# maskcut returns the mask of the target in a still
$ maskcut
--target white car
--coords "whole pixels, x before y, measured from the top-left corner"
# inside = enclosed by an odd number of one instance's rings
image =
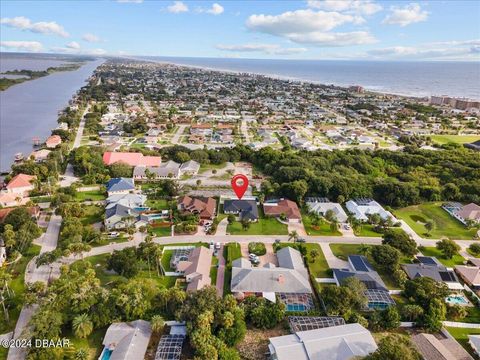
[[[215,249],[219,250],[221,247],[220,243],[218,241],[215,246]]]
[[[252,260],[257,260],[258,258],[259,257],[255,254],[251,253],[250,255],[249,253],[249,259]]]
[[[109,232],[108,235],[110,238],[115,238],[119,236],[119,233],[117,232]]]

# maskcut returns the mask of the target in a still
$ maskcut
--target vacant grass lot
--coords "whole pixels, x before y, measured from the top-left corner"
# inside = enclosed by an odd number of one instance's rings
[[[89,205],[81,207],[84,209],[84,214],[81,218],[81,221],[83,225],[91,225],[95,223],[102,222],[103,220],[104,208],[99,205]]]
[[[472,349],[468,343],[469,339],[468,340],[468,335],[480,335],[480,329],[476,328],[459,328],[447,327],[446,329],[471,355],[475,356],[473,349]]]
[[[427,203],[407,207],[395,211],[395,215],[406,222],[418,235],[425,237],[430,237],[438,239],[443,237],[447,237],[452,239],[467,240],[472,240],[476,232],[476,229],[468,229],[460,222],[448,214],[445,210],[441,208],[441,202],[435,202],[433,203]],[[429,219],[434,223],[434,227],[429,235],[424,225]]]
[[[307,214],[302,213],[302,219],[306,233],[311,236],[341,236],[342,234],[341,232],[337,230],[332,232],[330,228],[330,224],[329,223],[325,221],[321,223],[321,224],[317,226],[312,224],[312,220],[310,216]]]
[[[163,199],[159,199],[161,200],[147,200],[146,205],[146,206],[151,208],[153,210],[168,210],[169,208],[167,200]]]
[[[480,136],[476,135],[432,135],[431,137],[433,142],[439,144],[456,143],[461,144],[474,142],[478,140],[480,140]]]
[[[356,232],[355,230],[355,234],[356,236],[367,237],[382,237],[382,234],[377,232],[374,230],[374,226],[370,224],[362,224],[360,228]]]
[[[457,254],[452,257],[452,259],[448,259],[444,258],[442,252],[435,247],[423,247],[419,250],[421,251],[423,255],[427,256],[436,257],[444,266],[452,268],[456,265],[461,265],[463,264],[465,260],[461,255]]]
[[[77,191],[74,198],[75,200],[80,202],[87,201],[98,201],[105,200],[106,196],[105,191],[99,190],[94,190],[90,191],[82,192]]]

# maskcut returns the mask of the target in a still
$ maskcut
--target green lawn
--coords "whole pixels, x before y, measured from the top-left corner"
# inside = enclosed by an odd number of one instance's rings
[[[162,257],[161,262],[162,266],[165,271],[175,271],[175,269],[172,269],[170,263],[171,259],[173,255],[174,250],[164,250],[162,254]]]
[[[340,259],[347,261],[349,255],[360,255],[360,249],[362,246],[362,244],[330,244],[330,247],[334,255]],[[391,272],[392,271],[386,271],[382,269],[375,263],[371,257],[367,256],[368,260],[377,271],[381,277],[388,289],[398,289],[399,287],[396,283]],[[403,258],[399,261],[402,263],[410,262],[410,259]]]
[[[65,331],[62,335],[70,340],[70,345],[74,347],[75,351],[80,349],[84,349],[88,351],[88,360],[94,360],[98,359],[103,348],[102,346],[102,342],[107,329],[106,327],[94,330],[87,338],[83,339],[77,337],[70,331]]]
[[[242,256],[240,244],[235,242],[225,244],[224,251],[223,255],[225,259],[226,264],[225,265],[224,290],[224,295],[231,293],[230,288],[232,269],[232,262]]]
[[[159,199],[161,200],[147,200],[146,205],[146,206],[151,208],[153,210],[168,210],[169,208],[167,200],[163,199]]]
[[[216,169],[216,170],[221,169],[223,169],[226,165],[226,163],[223,163],[219,164],[201,164],[199,171],[199,173],[202,173],[206,171]]]
[[[120,243],[129,241],[129,239],[128,235],[121,233],[118,237],[112,238],[111,238],[107,236],[102,237],[101,241],[95,243],[91,243],[89,244],[93,247],[98,247],[107,245],[111,243]]]
[[[468,247],[467,250],[466,250],[468,254],[476,258],[479,258],[480,256],[480,254],[479,254],[472,252]]]
[[[480,136],[478,135],[432,135],[431,137],[433,142],[440,144],[455,143],[459,144],[470,143],[480,140]]]
[[[212,265],[210,270],[211,284],[212,286],[216,286],[217,277],[218,269],[217,267],[218,263],[218,258],[214,256],[212,259]]]
[[[458,254],[454,255],[452,259],[445,259],[443,256],[442,252],[435,247],[423,247],[419,250],[421,251],[423,255],[427,256],[436,257],[444,266],[452,268],[456,265],[463,265],[463,264],[465,260],[462,256]]]
[[[406,222],[418,235],[425,237],[430,237],[438,239],[443,237],[447,237],[452,239],[467,240],[472,240],[476,233],[476,229],[468,229],[460,222],[448,214],[445,210],[441,208],[441,202],[436,202],[434,203],[426,203],[419,205],[411,206],[404,208],[395,211],[395,215]],[[424,225],[429,220],[433,221],[434,227],[429,235]]]
[[[297,246],[305,246],[307,250],[306,255],[306,265],[308,266],[310,274],[317,278],[327,278],[332,276],[329,272],[329,267],[327,262],[321,249],[319,244],[313,243],[281,243],[275,246],[278,248],[282,248],[288,246],[296,247]],[[311,255],[311,250],[315,249],[320,253],[313,262],[312,260]]]
[[[260,219],[256,222],[252,222],[247,230],[243,230],[241,222],[236,221],[231,224],[227,225],[227,233],[234,235],[288,235],[288,229],[287,225],[283,224],[272,218],[263,218],[265,219]]]
[[[24,277],[27,264],[32,258],[40,253],[40,246],[36,245],[32,245],[23,257],[15,263],[8,267],[8,271],[12,276],[12,280],[10,283],[10,289],[15,293],[12,302],[12,306],[8,307],[9,313],[9,322],[6,322],[3,316],[3,309],[0,316],[0,334],[8,332],[14,329],[22,307],[22,298],[25,292],[25,288]]]
[[[471,355],[475,355],[473,350],[468,343],[468,335],[480,335],[480,329],[474,328],[460,328],[446,327],[446,330],[465,348]]]
[[[356,236],[367,237],[382,237],[382,234],[377,232],[374,230],[374,226],[370,224],[362,224],[360,228],[356,232],[355,230],[355,234]]]
[[[90,191],[82,192],[77,191],[74,198],[75,200],[80,202],[87,201],[98,201],[105,200],[106,196],[105,191],[99,190],[94,190]]]
[[[319,225],[317,226],[313,225],[310,216],[307,214],[302,213],[302,219],[306,233],[311,236],[341,236],[342,234],[341,232],[337,230],[332,232],[330,228],[330,224],[328,222],[324,221]]]
[[[95,223],[101,222],[103,221],[103,217],[104,211],[103,207],[95,205],[86,205],[88,206],[83,206],[84,211],[84,215],[81,217],[81,221],[83,225],[91,225]]]
[[[153,227],[151,228],[151,232],[154,236],[158,237],[162,237],[171,236],[171,226],[162,226],[160,227]]]

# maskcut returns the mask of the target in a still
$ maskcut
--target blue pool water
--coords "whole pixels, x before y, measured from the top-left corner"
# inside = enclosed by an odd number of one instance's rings
[[[102,352],[101,360],[109,360],[111,356],[112,350],[108,349],[109,348],[104,348],[104,350]]]
[[[286,310],[289,311],[306,311],[306,305],[302,304],[287,304],[286,306]]]
[[[133,209],[139,212],[143,211],[147,211],[151,208],[147,207],[135,207],[137,208]]]
[[[447,296],[446,301],[447,303],[454,304],[465,305],[469,303],[467,299],[464,296],[458,295]]]

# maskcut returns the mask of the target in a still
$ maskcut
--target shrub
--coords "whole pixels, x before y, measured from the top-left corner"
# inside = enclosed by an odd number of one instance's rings
[[[250,242],[248,246],[248,249],[249,253],[252,253],[258,256],[261,256],[266,254],[266,248],[264,243],[258,242]]]

